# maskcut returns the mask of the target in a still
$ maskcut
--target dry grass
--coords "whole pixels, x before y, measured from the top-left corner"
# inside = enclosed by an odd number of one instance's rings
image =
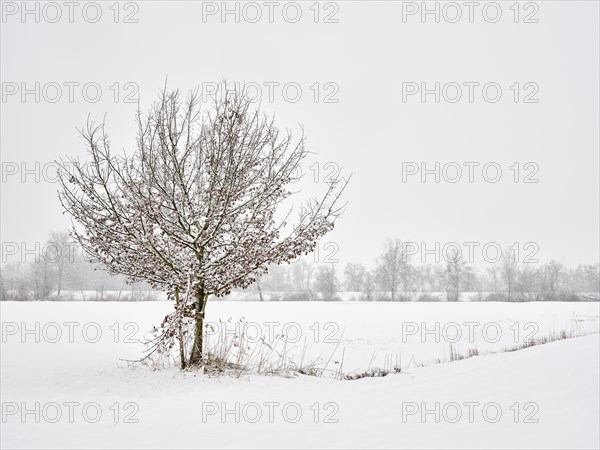
[[[277,335],[269,342],[263,337],[249,337],[248,332],[248,323],[243,319],[234,324],[231,320],[221,321],[217,324],[207,324],[208,329],[205,334],[203,362],[201,366],[185,369],[189,371],[201,370],[209,376],[239,376],[254,374],[290,377],[301,375],[319,377],[326,377],[338,380],[356,380],[364,378],[376,378],[404,372],[411,367],[423,367],[427,365],[454,362],[482,355],[476,345],[467,349],[465,353],[460,352],[455,344],[451,344],[448,354],[431,362],[417,363],[413,358],[403,370],[401,353],[385,355],[383,367],[371,367],[375,357],[374,352],[367,370],[346,371],[344,366],[345,348],[342,348],[341,358],[333,359],[340,345],[341,338],[327,359],[321,357],[306,361],[307,344],[305,339],[300,356],[300,361],[296,361],[291,355],[297,349],[297,345],[291,345],[284,335]],[[551,342],[586,335],[574,323],[570,331],[562,330],[535,339],[531,339],[510,347],[483,353],[490,354],[515,351]],[[145,359],[144,363],[155,369],[160,369],[170,365],[179,366],[177,359],[170,354],[168,359],[155,357]]]

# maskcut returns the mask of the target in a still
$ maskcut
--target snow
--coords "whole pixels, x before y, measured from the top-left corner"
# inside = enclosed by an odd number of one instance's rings
[[[167,302],[2,302],[0,306],[3,321],[1,363],[2,421],[1,448],[214,448],[219,447],[284,448],[300,447],[465,448],[598,448],[599,442],[599,303],[301,303],[208,302],[208,321],[244,318],[266,329],[269,322],[278,331],[286,324],[297,324],[304,337],[298,342],[296,356],[300,358],[305,336],[309,353],[334,361],[343,362],[346,372],[384,366],[386,354],[396,362],[396,355],[402,354],[402,372],[384,377],[345,381],[313,377],[249,376],[212,378],[202,374],[183,373],[172,367],[155,372],[146,367],[130,368],[123,360],[141,356],[141,344],[127,342],[127,337],[139,338],[171,310]],[[424,322],[430,330],[439,322],[440,330],[452,323],[477,322],[476,344],[465,338],[454,346],[463,353],[476,346],[481,356],[443,364],[431,364],[449,355],[450,342],[440,333],[440,343],[414,335],[402,336],[403,324]],[[535,338],[554,333],[592,334],[505,353],[493,353],[522,342],[526,323],[536,324]],[[498,324],[503,336],[496,342],[486,339],[481,330],[488,323]],[[407,414],[414,408],[433,410],[439,402],[440,422],[433,415]],[[33,413],[21,417],[24,407],[34,411],[36,402],[40,404],[39,424]],[[69,402],[74,402],[73,424],[69,422]],[[503,414],[496,423],[490,423],[497,409]],[[451,424],[459,405],[462,418]],[[314,340],[314,322],[318,322],[319,339]],[[97,422],[91,423],[97,409],[103,414]],[[138,423],[125,423],[129,412]],[[323,337],[334,330],[332,343]],[[469,421],[469,404],[473,407],[473,422]],[[297,422],[291,421],[298,410],[302,415]],[[51,423],[59,409],[62,418]],[[97,329],[103,334],[94,342]],[[512,332],[520,329],[519,340]],[[258,411],[263,415],[253,424]],[[328,322],[336,327],[324,329]],[[115,409],[120,413],[115,424]]]

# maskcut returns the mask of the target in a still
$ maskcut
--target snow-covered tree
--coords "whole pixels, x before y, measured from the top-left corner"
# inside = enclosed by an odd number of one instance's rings
[[[321,198],[308,200],[298,207],[296,221],[289,220],[292,210],[280,211],[292,194],[288,186],[298,178],[300,165],[307,154],[304,135],[295,140],[290,132],[281,133],[272,119],[252,108],[252,102],[243,96],[244,89],[232,89],[224,84],[205,109],[200,103],[198,91],[193,91],[184,100],[179,91],[168,92],[165,88],[147,115],[137,114],[138,133],[136,151],[129,155],[113,154],[104,124],[95,125],[89,121],[81,132],[91,159],[86,167],[75,158],[60,162],[61,202],[74,221],[72,234],[91,257],[105,266],[110,273],[126,275],[130,282],[145,281],[155,288],[164,290],[175,303],[175,311],[166,317],[155,347],[170,350],[178,340],[181,368],[202,364],[203,323],[207,300],[210,295],[223,296],[235,288],[245,288],[266,272],[269,264],[281,264],[314,250],[318,240],[332,229],[341,212],[339,200],[346,183],[340,179],[330,182]]]

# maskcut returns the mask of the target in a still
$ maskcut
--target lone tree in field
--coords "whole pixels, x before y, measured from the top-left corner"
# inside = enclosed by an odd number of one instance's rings
[[[295,141],[290,132],[281,133],[270,118],[253,109],[252,104],[239,90],[228,90],[224,84],[205,110],[196,90],[183,99],[179,91],[162,91],[159,99],[145,116],[137,111],[138,133],[136,151],[130,155],[112,154],[104,123],[97,126],[89,122],[81,132],[92,160],[85,164],[73,159],[61,161],[59,201],[74,220],[72,234],[94,261],[101,263],[111,273],[125,275],[129,282],[145,281],[156,289],[165,291],[175,304],[175,311],[166,316],[154,342],[153,350],[168,352],[178,343],[181,368],[200,365],[203,360],[203,321],[209,295],[224,296],[234,288],[246,288],[267,272],[267,265],[284,263],[313,251],[319,239],[331,230],[342,209],[339,205],[340,196],[347,182],[335,181],[328,184],[322,198],[308,200],[297,208],[297,221],[289,221],[291,210],[282,215],[279,207],[293,194],[287,186],[298,179],[301,161],[307,156],[304,135]]]

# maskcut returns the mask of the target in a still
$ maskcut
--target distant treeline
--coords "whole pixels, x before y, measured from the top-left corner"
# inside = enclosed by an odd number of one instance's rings
[[[145,283],[127,284],[124,276],[111,275],[98,266],[87,260],[80,246],[74,243],[67,232],[53,232],[46,243],[41,245],[35,254],[30,251],[21,253],[20,259],[3,264],[0,268],[0,300],[7,300],[86,299],[91,300],[115,300],[119,299],[140,300],[152,299],[151,288]]]
[[[412,264],[405,247],[400,240],[387,240],[373,268],[366,268],[362,263],[348,263],[341,271],[335,263],[313,265],[307,257],[289,265],[271,267],[268,274],[262,277],[253,287],[261,298],[263,292],[275,292],[280,294],[271,294],[272,300],[329,300],[352,299],[367,301],[591,301],[600,300],[600,265],[579,265],[571,269],[553,259],[545,264],[517,263],[513,252],[507,249],[496,264],[490,264],[482,272],[455,253],[445,256],[443,264]]]
[[[517,263],[508,250],[498,263],[489,265],[485,270],[479,270],[456,255],[445,258],[442,264],[413,264],[405,251],[405,247],[400,240],[387,240],[373,267],[369,268],[360,263],[349,263],[342,267],[336,262],[314,263],[309,255],[293,263],[270,267],[268,274],[261,276],[255,284],[244,291],[247,295],[234,292],[231,298],[249,298],[266,301],[354,300],[371,301],[598,301],[600,297],[600,264],[567,267],[555,259],[543,264]],[[123,276],[111,275],[86,259],[80,247],[74,244],[67,232],[53,232],[37,254],[27,253],[27,257],[0,266],[0,300],[84,299],[89,300],[152,300],[164,298],[144,283],[127,284]]]

